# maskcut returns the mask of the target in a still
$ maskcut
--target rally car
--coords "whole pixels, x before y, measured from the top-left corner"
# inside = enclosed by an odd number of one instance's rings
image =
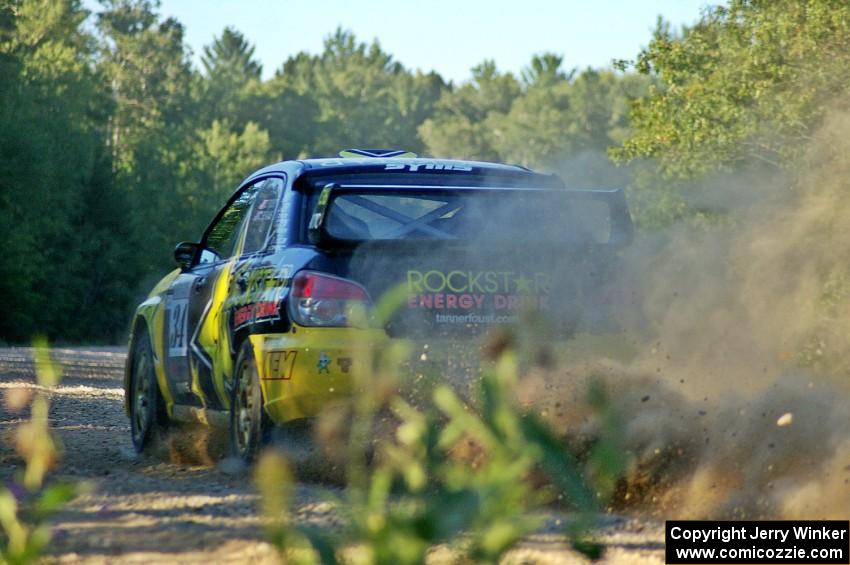
[[[339,158],[285,161],[262,169],[246,178],[196,242],[179,243],[173,253],[179,267],[163,278],[137,308],[132,323],[124,382],[126,411],[130,419],[133,446],[144,451],[161,428],[172,421],[197,421],[229,427],[232,453],[249,462],[272,425],[313,418],[328,403],[351,394],[353,371],[364,370],[355,349],[365,343],[378,348],[389,339],[422,337],[464,340],[498,325],[515,323],[523,310],[536,309],[551,317],[554,329],[568,335],[580,323],[582,304],[597,300],[613,255],[632,238],[632,224],[622,190],[569,190],[560,178],[517,166],[465,161],[422,159],[401,151],[348,150]],[[396,288],[404,288],[405,303],[379,324],[369,314],[378,298]]]

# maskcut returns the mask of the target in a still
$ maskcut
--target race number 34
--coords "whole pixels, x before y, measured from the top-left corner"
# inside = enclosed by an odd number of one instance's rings
[[[187,351],[187,325],[188,299],[175,299],[170,302],[166,310],[168,333],[167,337],[168,341],[168,357],[174,357],[185,356]]]

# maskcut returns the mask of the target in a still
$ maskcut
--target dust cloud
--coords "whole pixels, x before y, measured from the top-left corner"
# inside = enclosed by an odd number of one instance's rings
[[[428,244],[427,249],[406,249],[397,256],[362,245],[351,260],[348,275],[363,282],[377,297],[411,268],[449,272],[457,268],[532,271],[544,264],[561,286],[552,296],[567,297],[549,309],[555,317],[571,317],[577,302],[582,314],[578,325],[554,331],[552,326],[516,323],[512,344],[536,347],[516,395],[519,402],[541,412],[569,444],[580,449],[594,440],[597,424],[585,398],[590,381],[601,381],[624,427],[629,467],[612,503],[612,510],[645,513],[665,518],[845,518],[850,502],[850,244],[850,175],[850,115],[836,113],[807,144],[806,159],[796,172],[767,167],[708,179],[686,192],[690,210],[700,210],[699,217],[661,231],[640,231],[633,245],[619,252],[619,260],[564,251],[564,247],[539,245],[520,251],[482,241],[464,242],[465,249]],[[440,340],[455,343],[466,326],[441,334],[418,319],[396,322],[395,332],[425,343],[415,356],[434,358]],[[440,377],[473,394],[474,377],[465,361],[458,370],[442,370]],[[582,162],[568,164],[565,180],[574,187]],[[497,331],[476,336],[484,351],[499,339]],[[526,221],[537,230],[561,230],[564,224],[545,225]],[[591,184],[603,183],[604,171]]]
[[[598,347],[595,360],[546,374],[537,402],[565,435],[593,438],[595,424],[581,394],[591,379],[602,380],[623,423],[630,466],[613,506],[670,518],[846,518],[850,503],[850,247],[850,140],[850,115],[835,114],[809,143],[804,166],[792,173],[760,171],[734,178],[716,178],[690,195],[708,209],[721,205],[725,210],[714,219],[675,226],[664,233],[643,235],[624,256],[634,291],[619,307],[634,354],[628,360],[600,361],[607,351]]]

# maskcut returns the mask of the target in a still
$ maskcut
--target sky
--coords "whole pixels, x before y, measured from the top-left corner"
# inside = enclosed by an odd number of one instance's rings
[[[204,47],[227,26],[236,27],[256,47],[255,56],[262,63],[264,77],[270,77],[288,57],[302,51],[321,52],[323,39],[339,26],[352,31],[360,41],[378,40],[383,49],[408,68],[439,72],[446,79],[461,82],[469,78],[471,68],[487,58],[495,59],[498,69],[518,73],[537,53],[552,52],[564,56],[564,69],[610,66],[612,59],[632,59],[647,43],[659,14],[676,27],[694,22],[705,5],[716,2],[712,0],[513,0],[509,1],[459,0],[432,0],[428,2],[380,0],[162,0],[160,10],[163,16],[173,16],[185,26],[187,40],[197,64]],[[94,11],[100,8],[95,0],[84,0],[85,6]]]

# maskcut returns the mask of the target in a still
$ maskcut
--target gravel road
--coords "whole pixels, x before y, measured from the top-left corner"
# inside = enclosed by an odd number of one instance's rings
[[[46,392],[50,399],[50,425],[63,443],[64,453],[56,476],[90,484],[94,490],[79,497],[55,518],[54,538],[47,557],[48,562],[121,563],[278,563],[274,548],[264,541],[256,494],[246,473],[234,473],[208,454],[215,454],[220,442],[208,440],[206,430],[197,430],[166,442],[156,454],[138,457],[131,446],[128,420],[123,411],[122,371],[126,351],[121,347],[53,349],[54,357],[64,366],[62,385]],[[635,517],[605,516],[595,537],[607,545],[606,563],[663,563],[663,524]],[[504,557],[506,563],[574,563],[582,560],[567,548],[556,526],[564,517],[553,515],[547,518],[547,526]],[[0,392],[5,398],[13,389],[36,388],[30,348],[5,348],[0,350]],[[319,490],[336,487],[300,482],[296,494],[297,519],[333,528],[339,519],[334,509],[320,499]],[[4,402],[0,402],[0,481],[8,482],[23,463],[15,452],[11,436],[16,425],[26,419],[26,413],[12,413]],[[430,561],[443,561],[438,550]]]

